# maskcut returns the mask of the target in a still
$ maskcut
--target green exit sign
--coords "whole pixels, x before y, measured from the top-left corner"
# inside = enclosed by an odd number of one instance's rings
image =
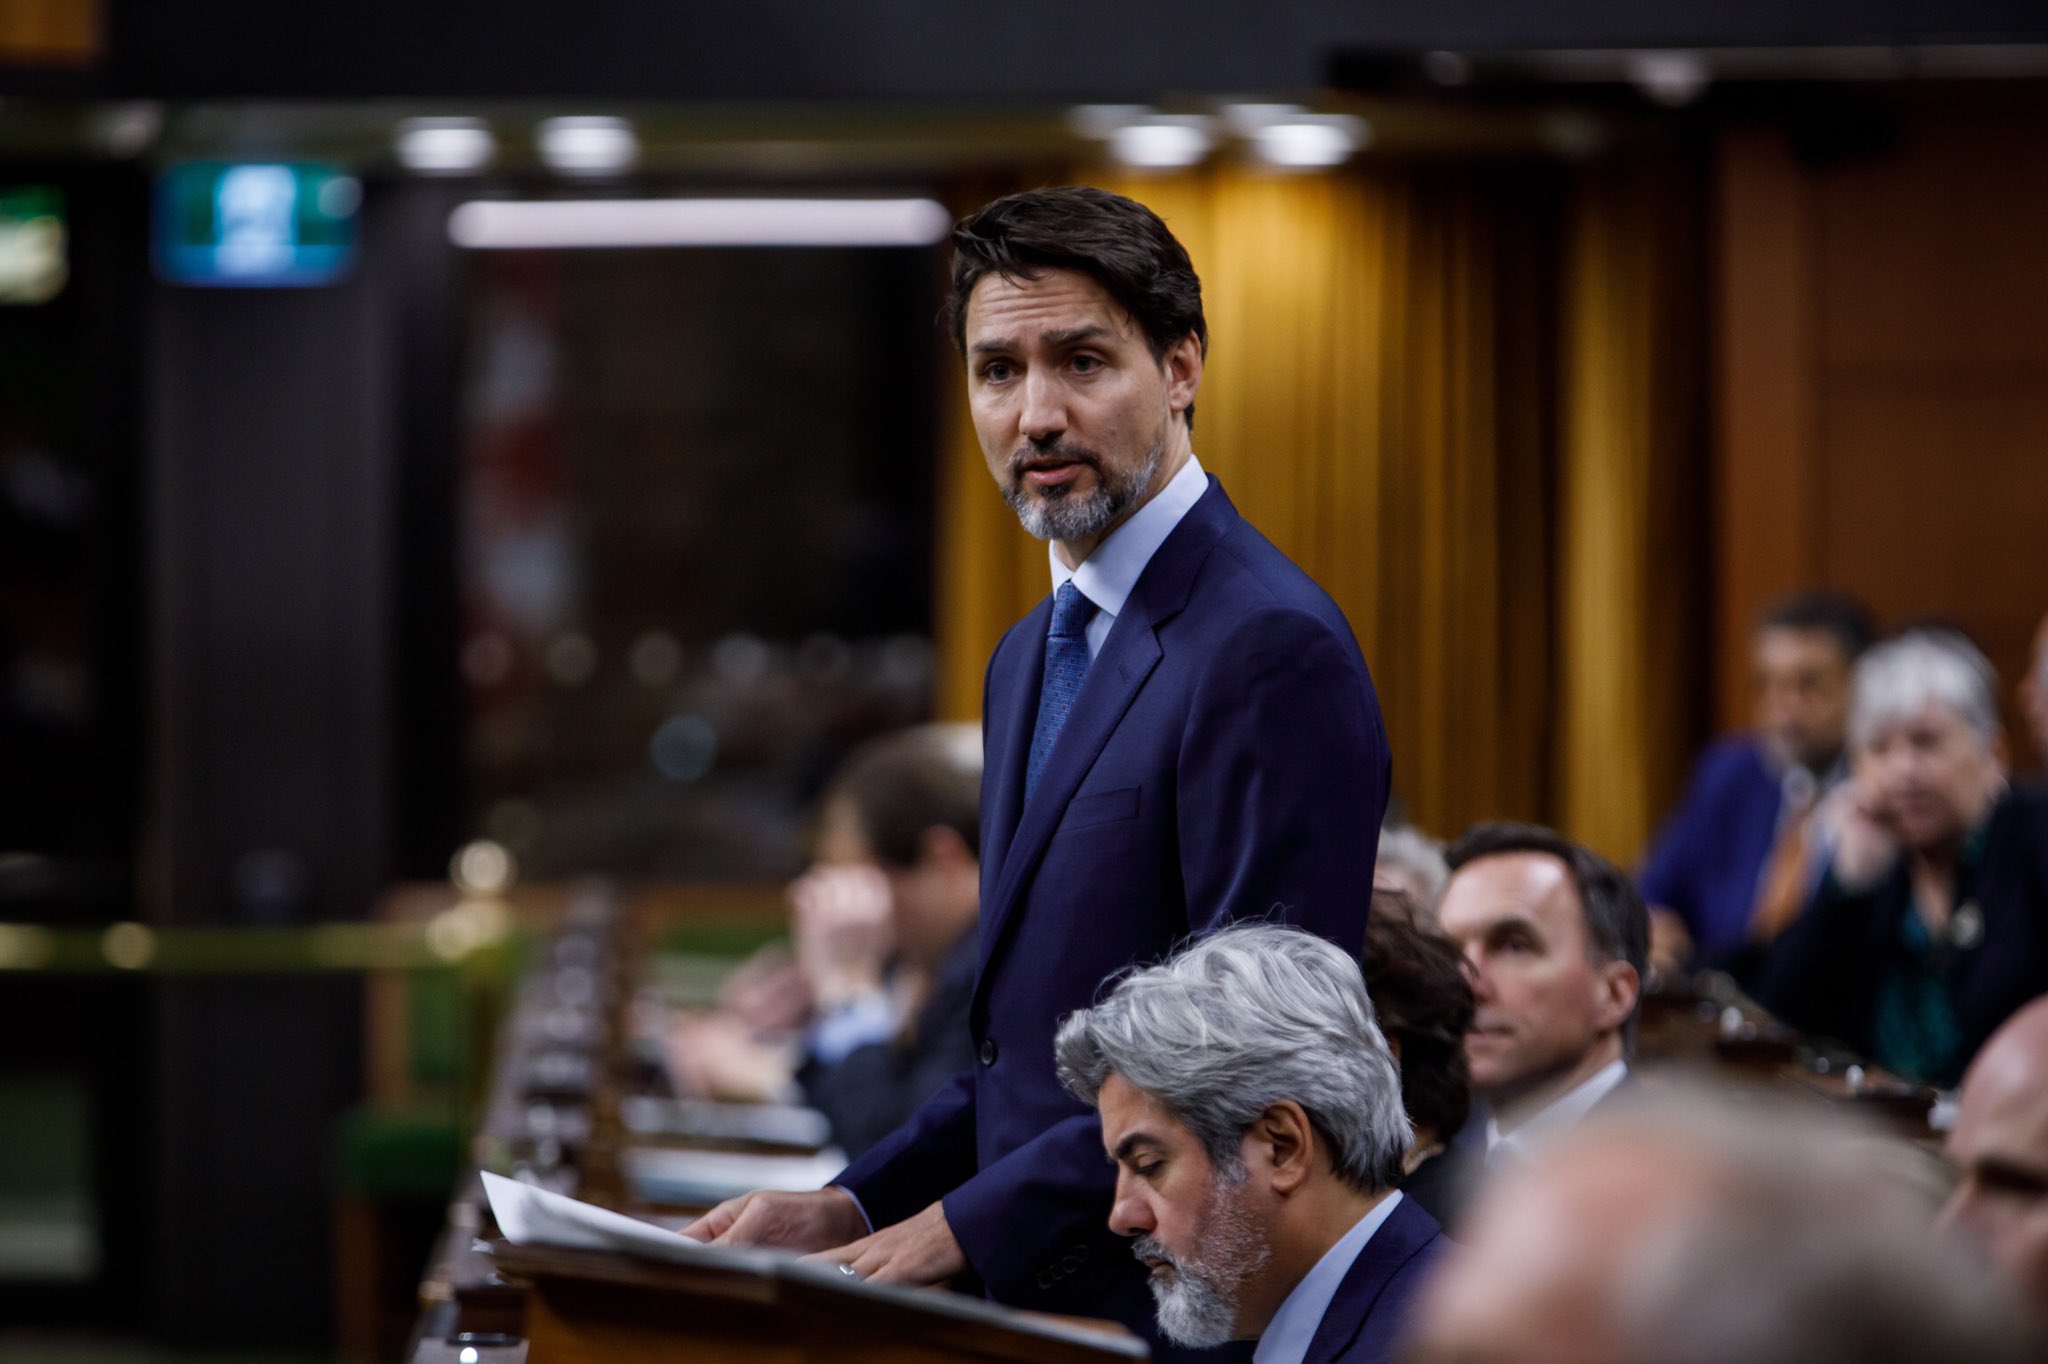
[[[0,305],[32,305],[47,302],[61,292],[68,278],[68,236],[62,191],[44,185],[0,189]]]

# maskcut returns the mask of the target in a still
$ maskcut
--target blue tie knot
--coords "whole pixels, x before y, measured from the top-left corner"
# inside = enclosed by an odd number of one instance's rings
[[[1085,636],[1086,627],[1098,608],[1069,580],[1061,585],[1055,595],[1054,605],[1048,635],[1052,638],[1080,638]]]

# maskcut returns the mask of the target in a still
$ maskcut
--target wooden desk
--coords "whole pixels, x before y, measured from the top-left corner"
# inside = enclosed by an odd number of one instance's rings
[[[680,1357],[701,1364],[1112,1364],[1149,1358],[1146,1345],[1120,1327],[1079,1323],[1010,1309],[948,1292],[867,1285],[781,1255],[740,1255],[718,1265],[668,1264],[594,1251],[503,1244],[496,1249],[501,1268],[529,1283],[528,1340],[530,1364],[661,1364]]]

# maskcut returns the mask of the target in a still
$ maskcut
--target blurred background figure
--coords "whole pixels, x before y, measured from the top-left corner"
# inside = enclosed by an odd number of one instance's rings
[[[2048,615],[2044,615],[2036,631],[2019,688],[2018,699],[2032,738],[2037,771],[2048,778]]]
[[[1464,1040],[1474,1018],[1473,993],[1457,946],[1419,922],[1413,904],[1402,891],[1375,890],[1363,956],[1366,985],[1382,1032],[1400,1068],[1402,1099],[1414,1130],[1399,1187],[1448,1229],[1452,1226],[1484,1153],[1484,1124],[1469,1121],[1473,1109]]]
[[[1446,854],[1453,871],[1439,907],[1440,930],[1463,952],[1477,1008],[1464,1044],[1473,1092],[1486,1106],[1485,1149],[1489,1167],[1522,1156],[1535,1144],[1577,1123],[1628,1083],[1646,951],[1647,915],[1632,882],[1605,859],[1545,828],[1499,822],[1478,825],[1453,843]]]
[[[1847,774],[1844,759],[1852,668],[1873,635],[1869,614],[1858,601],[1838,593],[1810,592],[1783,599],[1761,615],[1752,640],[1753,729],[1715,741],[1698,760],[1679,808],[1664,825],[1645,857],[1638,882],[1652,912],[1651,963],[1657,971],[1670,972],[1692,965],[1727,966],[1750,940],[1754,909],[1772,868],[1791,852],[1773,853],[1783,845],[1796,844],[1814,803]]]
[[[1931,1229],[1933,1198],[1925,1176],[1858,1128],[1801,1114],[1729,1105],[1725,1096],[1683,1095],[1588,1124],[1487,1187],[1467,1220],[1467,1239],[1423,1298],[1411,1364],[1838,1364],[2038,1360],[2009,1299]]]
[[[1758,983],[1758,998],[1785,1022],[1834,1038],[1903,1077],[1952,1086],[1986,1037],[2022,1003],[2048,990],[2048,796],[2009,790],[1993,669],[1972,643],[1950,630],[1915,630],[1873,648],[1857,666],[1851,715],[1852,775],[1815,813],[1815,834],[1825,852],[1825,870],[1799,918],[1773,943]]]
[[[1947,1154],[1960,1173],[1960,1180],[1941,1215],[1945,1227],[1980,1250],[2024,1302],[2039,1323],[2048,1324],[2048,998],[2021,1009],[1994,1034],[1965,1075],[1955,1121],[1947,1141]]]
[[[722,1012],[678,1019],[670,1037],[671,1068],[680,1088],[725,1099],[796,1098],[826,1113],[836,1142],[852,1156],[891,1130],[947,1079],[973,1062],[967,1019],[976,962],[980,737],[975,726],[934,724],[875,740],[857,751],[829,786],[820,810],[816,865],[790,886],[792,954],[769,948],[734,974]]]
[[[1410,824],[1398,823],[1381,828],[1374,872],[1374,892],[1395,891],[1400,898],[1387,900],[1387,909],[1404,912],[1425,926],[1435,924],[1435,905],[1449,874],[1442,843]]]

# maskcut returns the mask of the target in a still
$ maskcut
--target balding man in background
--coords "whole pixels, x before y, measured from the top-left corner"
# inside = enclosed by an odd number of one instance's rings
[[[2023,1298],[2037,1318],[2048,1323],[2048,997],[2040,998],[2015,1014],[1993,1035],[1967,1072],[1946,1149],[1961,1178],[1942,1214],[1943,1225],[1977,1247]]]
[[[1413,1364],[1988,1364],[2040,1360],[2010,1298],[1930,1230],[1934,1192],[1910,1149],[1822,1116],[1734,1106],[1725,1094],[1699,1095],[1591,1121],[1488,1185],[1465,1224],[1465,1245],[1450,1256],[1418,1306]]]

